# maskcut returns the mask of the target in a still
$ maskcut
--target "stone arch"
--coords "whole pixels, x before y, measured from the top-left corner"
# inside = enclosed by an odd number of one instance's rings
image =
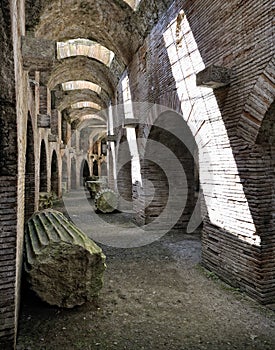
[[[35,36],[58,41],[62,41],[67,39],[80,38],[86,38],[97,42],[112,51],[126,63],[130,62],[131,48],[130,44],[131,40],[135,43],[140,37],[137,31],[129,33],[125,26],[125,21],[131,19],[131,15],[134,10],[122,0],[115,1],[106,0],[102,0],[99,7],[97,3],[92,3],[88,1],[81,2],[81,6],[77,6],[77,11],[71,12],[67,6],[63,7],[53,3],[50,4],[46,3],[42,5],[39,0],[39,5],[35,6],[27,7],[27,14],[26,25],[28,30],[33,30],[35,25]],[[114,28],[111,24],[110,18],[118,18],[120,19]],[[63,20],[63,31],[58,30],[58,23]],[[72,25],[76,21],[80,22],[78,26]],[[45,12],[49,15],[44,17]],[[119,45],[115,43],[118,41]]]
[[[71,120],[79,120],[79,121],[87,116],[93,116],[90,119],[91,122],[91,119],[96,120],[96,119],[103,122],[102,123],[103,125],[106,121],[106,117],[104,114],[104,112],[100,112],[99,110],[89,107],[83,107],[85,108],[80,108],[70,109],[66,110],[70,113],[70,116]],[[82,124],[81,129],[85,128],[85,123]],[[87,118],[86,121],[88,122]]]
[[[104,64],[97,61],[93,59],[81,56],[76,56],[78,57],[73,57],[64,59],[56,63],[52,71],[47,83],[48,87],[52,90],[56,86],[60,84],[65,83],[69,81],[82,81],[85,76],[85,81],[89,81],[100,86],[110,97],[113,93],[116,79],[112,75],[109,68],[107,68]]]
[[[196,183],[195,174],[199,174],[195,169],[195,159],[197,152],[197,146],[194,138],[187,124],[184,120],[181,115],[173,111],[167,111],[160,114],[151,127],[146,144],[144,157],[142,163],[142,182],[145,198],[147,198],[145,212],[145,225],[155,220],[164,220],[164,224],[174,228],[186,230],[190,221],[195,208],[195,197]],[[168,198],[173,196],[169,211],[179,211],[178,216],[171,212],[170,219],[175,222],[169,222],[169,218],[165,217],[161,218],[161,214],[168,203]],[[196,228],[201,224],[202,220],[198,213],[196,213]]]
[[[275,77],[275,57],[274,55],[268,64],[265,69],[256,82],[253,89],[250,94],[246,103],[243,109],[242,115],[240,119],[239,126],[239,130],[241,137],[250,143],[255,142],[262,124],[264,118],[271,104],[275,98],[275,87],[274,83]]]
[[[71,189],[75,189],[77,188],[76,175],[76,160],[73,156],[73,158],[71,158]]]
[[[57,196],[59,196],[59,171],[58,160],[57,155],[55,150],[53,150],[51,162],[51,191]]]
[[[57,108],[61,111],[70,107],[72,104],[84,101],[89,101],[94,102],[100,105],[104,109],[108,108],[107,107],[107,103],[109,100],[108,96],[102,89],[100,95],[93,91],[88,89],[78,89],[80,90],[67,91],[66,94],[62,95],[62,98],[57,99]]]
[[[81,163],[80,172],[80,186],[84,186],[85,184],[85,180],[89,175],[90,177],[90,171],[88,161],[85,159],[83,159]]]
[[[110,66],[114,57],[114,53],[103,46],[95,42],[88,39],[82,38],[78,38],[57,43],[57,59],[62,59],[70,57],[81,56],[92,58],[102,63],[108,67]]]
[[[39,177],[40,181],[39,190],[41,192],[47,192],[48,190],[48,186],[47,167],[48,169],[47,155],[45,141],[43,140],[41,141],[40,152],[40,168]]]
[[[122,135],[120,139],[117,151],[117,188],[120,198],[120,209],[123,210],[132,208],[132,168],[131,155],[128,141],[126,136]]]
[[[26,145],[26,152],[25,175],[25,221],[27,221],[34,212],[36,207],[35,198],[35,162],[34,141],[34,137],[33,133],[32,120],[30,114],[28,114],[27,126]]]

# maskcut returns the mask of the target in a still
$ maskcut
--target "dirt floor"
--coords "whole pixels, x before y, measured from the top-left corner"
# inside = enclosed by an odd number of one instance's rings
[[[202,268],[200,264],[200,234],[186,235],[177,231],[171,231],[155,242],[141,247],[124,249],[107,246],[99,243],[107,257],[107,269],[104,276],[104,286],[97,301],[72,309],[61,309],[44,304],[29,291],[25,291],[22,302],[17,350],[106,350],[110,349],[145,350],[165,349],[172,350],[224,350],[229,349],[248,350],[275,349],[275,313],[269,309],[260,305],[239,291],[222,282],[213,274]],[[118,230],[122,227],[133,227],[130,214],[115,213],[103,216],[103,220],[116,225]],[[97,215],[86,206],[87,211],[82,215]],[[97,230],[96,222],[91,229]],[[80,200],[76,205],[82,205]],[[64,209],[59,205],[58,210]]]

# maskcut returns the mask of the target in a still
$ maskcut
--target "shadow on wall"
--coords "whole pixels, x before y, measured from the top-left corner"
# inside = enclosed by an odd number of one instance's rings
[[[28,114],[27,129],[27,138],[26,153],[25,176],[25,221],[34,213],[35,209],[35,172],[34,139],[31,116]]]
[[[142,181],[144,192],[146,206],[145,211],[145,223],[147,224],[160,217],[165,207],[170,205],[169,210],[171,219],[175,220],[174,211],[181,211],[173,225],[173,228],[186,230],[196,206],[197,192],[199,179],[198,176],[199,172],[197,168],[197,147],[193,136],[182,116],[172,111],[166,111],[159,116],[151,128],[146,144],[145,153],[141,168],[143,176]],[[201,217],[197,217],[199,221],[198,226],[202,223]],[[166,216],[163,220],[167,221]],[[200,208],[199,204],[196,208]]]

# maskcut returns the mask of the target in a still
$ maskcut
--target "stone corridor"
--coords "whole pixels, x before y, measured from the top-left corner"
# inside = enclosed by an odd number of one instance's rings
[[[275,110],[274,1],[232,0],[2,0],[0,7],[0,302],[0,349],[16,349],[19,319],[24,323],[28,314],[39,325],[40,321],[33,316],[34,306],[21,301],[25,284],[24,275],[24,226],[35,212],[62,200],[70,218],[95,240],[107,248],[117,278],[111,282],[111,274],[107,272],[107,284],[103,293],[108,310],[114,311],[111,296],[119,302],[125,301],[111,284],[120,282],[121,294],[130,293],[149,302],[132,305],[137,314],[143,314],[148,305],[150,311],[142,321],[152,323],[155,334],[149,337],[144,326],[137,327],[138,319],[124,303],[128,317],[112,319],[122,325],[131,317],[131,337],[137,341],[136,348],[150,348],[159,335],[155,348],[164,348],[166,331],[171,330],[176,348],[192,349],[193,343],[186,341],[192,327],[198,332],[201,349],[224,349],[231,344],[224,324],[230,324],[235,348],[268,349],[272,347],[271,318],[263,320],[262,313],[269,313],[275,304]],[[230,294],[230,312],[223,318],[213,319],[214,333],[209,332],[209,321],[216,308],[214,299],[203,301],[207,309],[199,323],[192,319],[192,311],[203,308],[198,295],[208,296],[207,286],[214,282],[208,277],[215,276],[253,300],[252,304],[259,306],[259,314],[243,299]],[[89,194],[84,189],[90,183],[94,188],[93,196],[103,189],[115,192],[118,198],[118,213],[89,216]],[[167,310],[152,309],[157,277],[150,282],[150,274],[155,268],[155,273],[166,274],[172,288],[166,287],[157,303],[164,307],[167,292],[171,293],[172,320],[165,321]],[[149,258],[156,253],[156,261],[145,270],[146,288],[120,275],[125,270],[143,274],[137,253],[144,250]],[[208,271],[205,275],[192,268],[185,271],[185,255],[194,257],[191,241],[200,245],[200,264]],[[184,322],[185,305],[175,300],[187,301],[189,288],[197,297],[186,318],[187,327],[174,328],[178,322]],[[225,345],[219,337],[218,324],[221,320],[228,340]],[[53,343],[49,346],[69,349],[67,332],[58,345]],[[102,338],[96,341],[102,345],[90,344],[90,338],[83,341],[86,348],[104,347]],[[135,349],[134,344],[126,339],[119,348]],[[148,336],[136,338],[132,332],[136,327]],[[197,276],[200,282],[193,287],[188,272]],[[177,237],[172,245],[165,239],[169,232]],[[44,346],[34,336],[31,347]],[[239,308],[244,314],[243,322],[236,317]],[[68,198],[81,194],[74,202],[66,203]],[[56,312],[41,306],[46,315]],[[71,345],[73,349],[81,348],[81,343]],[[119,230],[112,220],[120,221]],[[110,335],[112,325],[105,324]],[[171,265],[165,266],[166,254]],[[200,243],[196,240],[200,229]]]
[[[172,230],[161,238],[143,246],[131,248],[115,248],[113,244],[108,246],[99,243],[107,257],[107,268],[104,278],[104,286],[99,298],[95,304],[86,304],[71,310],[58,309],[42,302],[28,291],[23,297],[22,315],[19,321],[19,333],[17,350],[27,349],[32,350],[53,349],[83,350],[98,349],[102,350],[129,349],[133,350],[137,349],[206,350],[234,349],[239,350],[253,349],[262,350],[272,350],[275,345],[275,312],[262,307],[239,290],[224,283],[215,275],[199,266],[201,259],[200,231],[191,235],[183,234],[177,230]],[[131,230],[139,230],[132,222],[133,213],[120,212],[105,214],[95,213],[93,200],[84,198],[82,191],[74,191],[66,196],[65,209],[61,202],[54,208],[67,214],[69,211],[71,219],[79,224],[84,223],[85,232],[93,239],[96,231],[101,238],[108,230],[108,237],[113,236],[116,243],[121,232],[125,234]]]

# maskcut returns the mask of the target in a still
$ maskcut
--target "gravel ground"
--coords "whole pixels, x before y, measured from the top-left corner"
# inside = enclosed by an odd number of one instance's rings
[[[61,309],[44,304],[29,291],[25,290],[22,301],[17,350],[106,350],[111,349],[144,350],[203,350],[229,350],[275,349],[275,313],[269,309],[258,304],[239,291],[222,282],[213,274],[202,268],[200,264],[200,252],[201,248],[199,232],[189,236],[178,231],[171,231],[150,244],[126,249],[109,246],[99,243],[107,257],[107,269],[104,276],[104,286],[97,301],[72,309]],[[86,222],[88,236],[93,232],[103,232],[104,225],[98,218],[104,221],[110,234],[115,235],[125,229],[134,230],[135,228],[131,220],[131,213],[95,214],[92,209],[92,203],[86,201],[83,205],[83,197],[75,193],[70,195],[73,200],[73,204],[69,211],[77,222]],[[56,208],[67,213],[60,202]],[[91,219],[90,227],[87,223]]]

